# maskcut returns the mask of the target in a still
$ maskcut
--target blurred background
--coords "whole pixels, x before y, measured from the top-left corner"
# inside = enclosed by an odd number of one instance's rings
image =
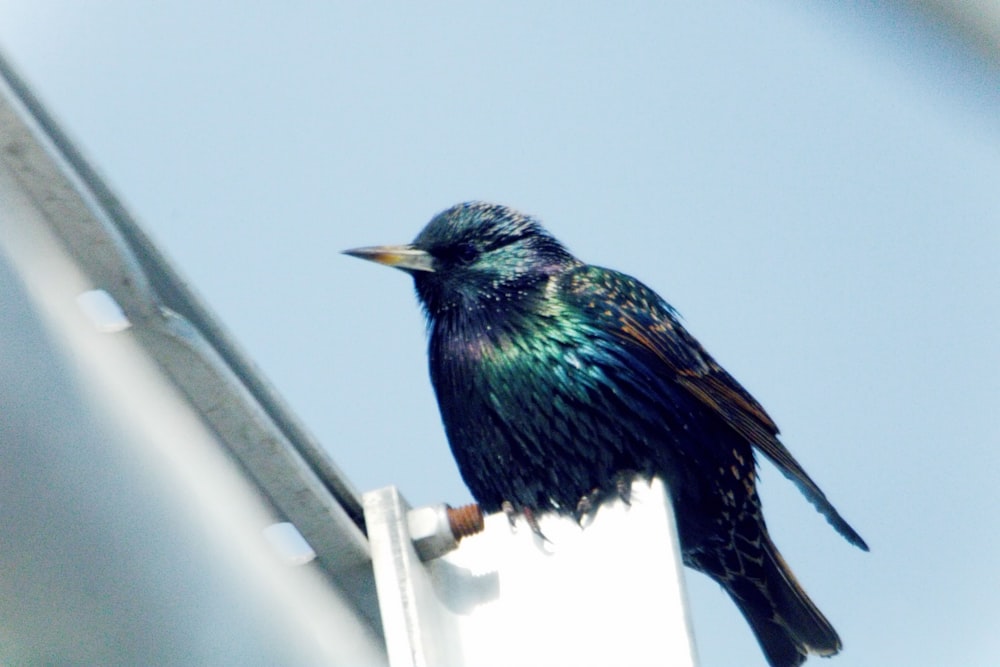
[[[0,48],[361,491],[394,484],[414,505],[470,499],[450,457],[426,370],[424,325],[407,276],[339,255],[345,247],[410,241],[435,212],[464,199],[492,199],[534,214],[581,259],[634,274],[670,300],[709,351],[762,402],[779,424],[787,445],[873,549],[865,555],[842,540],[781,475],[763,463],[762,493],[772,535],[807,590],[839,630],[846,646],[835,665],[989,665],[997,662],[1000,437],[1000,124],[1000,9],[997,3],[631,3],[620,5],[404,3],[70,2],[0,0]],[[764,665],[763,656],[733,604],[709,579],[689,571],[689,597],[702,667]]]

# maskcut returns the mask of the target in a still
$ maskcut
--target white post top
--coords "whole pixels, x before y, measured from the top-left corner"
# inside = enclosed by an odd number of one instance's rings
[[[680,559],[671,507],[662,482],[635,481],[628,506],[621,499],[602,505],[593,521],[582,529],[573,519],[544,514],[539,521],[543,540],[521,519],[513,529],[503,514],[487,516],[485,532],[463,539],[456,550],[422,564],[410,542],[405,514],[410,510],[394,487],[366,493],[364,502],[381,612],[392,667],[551,665],[646,665],[695,666],[695,654],[686,611]]]

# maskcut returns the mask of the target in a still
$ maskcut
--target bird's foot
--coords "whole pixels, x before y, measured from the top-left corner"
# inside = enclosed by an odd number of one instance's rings
[[[522,511],[523,516],[534,534],[544,542],[549,542],[548,538],[542,533],[537,517],[531,508],[525,507]]]
[[[509,501],[504,501],[501,506],[502,511],[504,512],[512,529],[516,531],[517,527],[517,519],[522,516],[534,535],[544,542],[550,542],[541,530],[538,518],[530,507],[517,508]]]
[[[612,479],[614,486],[613,490],[594,488],[587,494],[580,498],[575,509],[574,515],[579,525],[584,528],[592,523],[600,506],[605,502],[614,498],[621,500],[627,507],[631,507],[632,501],[631,489],[633,480],[637,477],[636,471],[624,470],[616,473]]]
[[[638,476],[635,471],[628,470],[617,472],[614,477],[616,491],[619,499],[628,507],[631,507],[631,494],[632,482]]]
[[[511,529],[516,529],[516,523],[519,513],[512,503],[509,501],[503,501],[501,508],[509,522]]]
[[[585,495],[580,498],[575,509],[574,515],[581,528],[585,528],[591,524],[595,518],[597,509],[600,505],[605,494],[599,489],[595,488]]]

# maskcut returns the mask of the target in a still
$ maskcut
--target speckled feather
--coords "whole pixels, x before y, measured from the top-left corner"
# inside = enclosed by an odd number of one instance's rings
[[[710,575],[726,589],[747,618],[772,666],[799,665],[810,651],[829,656],[840,650],[840,638],[795,580],[768,535],[756,489],[754,447],[770,458],[847,540],[866,550],[865,544],[778,439],[778,428],[757,401],[717,364],[679,322],[674,310],[652,290],[626,274],[581,263],[531,218],[503,206],[474,202],[451,207],[433,219],[405,252],[425,253],[419,265],[385,260],[382,247],[350,252],[411,271],[428,320],[430,371],[448,438],[463,478],[484,510],[496,511],[506,502],[519,509],[575,514],[582,498],[615,493],[622,474],[662,475],[671,492],[685,564]]]

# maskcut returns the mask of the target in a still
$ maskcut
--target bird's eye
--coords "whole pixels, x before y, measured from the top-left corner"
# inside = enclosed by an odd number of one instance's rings
[[[475,247],[470,243],[462,243],[455,247],[454,258],[457,262],[464,264],[470,263],[477,258],[478,253]]]
[[[431,249],[432,254],[445,264],[452,266],[462,266],[470,264],[476,260],[479,255],[479,251],[473,243],[469,242],[457,242]]]

